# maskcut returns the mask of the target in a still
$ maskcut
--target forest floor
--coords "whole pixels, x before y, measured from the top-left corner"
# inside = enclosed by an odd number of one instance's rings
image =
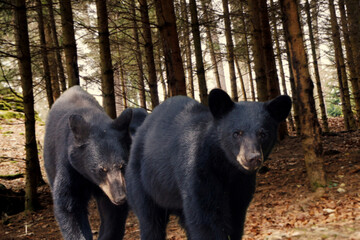
[[[360,131],[350,132],[345,132],[340,119],[332,118],[330,124],[332,134],[323,136],[324,158],[325,169],[327,174],[328,184],[324,191],[320,193],[311,193],[307,179],[300,137],[290,136],[276,146],[265,165],[270,170],[265,173],[258,173],[257,189],[253,200],[248,210],[244,236],[244,240],[261,239],[360,239]],[[0,224],[0,239],[61,239],[60,231],[54,218],[50,188],[46,185],[39,188],[39,197],[42,208],[38,212],[26,214],[22,212],[12,215],[3,214]],[[25,173],[24,131],[23,121],[18,120],[0,120],[0,175],[5,175]],[[139,226],[136,218],[131,212],[126,224],[125,240],[139,239]],[[186,239],[185,232],[178,224],[176,218],[171,218],[168,228],[167,239],[177,240]],[[22,177],[11,180],[0,179],[0,184],[15,191],[23,191],[26,180]],[[95,238],[97,237],[99,224],[99,216],[96,209],[96,205],[93,200],[89,206],[90,220]],[[37,127],[37,135],[40,152],[42,149],[42,143],[44,132],[44,125],[40,123]],[[40,156],[41,167],[43,165],[42,156]]]

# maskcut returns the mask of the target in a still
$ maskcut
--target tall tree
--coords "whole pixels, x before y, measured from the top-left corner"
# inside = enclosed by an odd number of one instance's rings
[[[54,101],[53,97],[52,88],[50,74],[50,70],[47,52],[47,46],[45,38],[44,21],[42,5],[41,0],[36,0],[37,9],[38,25],[40,39],[41,51],[43,67],[43,70],[45,82],[47,97],[49,107],[50,109]]]
[[[140,105],[141,107],[146,109],[146,96],[145,91],[144,72],[143,67],[142,52],[141,52],[139,36],[138,31],[138,27],[136,17],[136,10],[135,1],[130,1],[131,7],[130,5],[132,16],[133,30],[133,34],[135,50],[134,49],[137,65],[137,69],[138,81],[140,100]]]
[[[354,56],[351,46],[350,35],[348,27],[348,20],[346,14],[344,3],[344,0],[339,0],[339,8],[341,16],[341,24],[344,38],[344,42],[346,50],[346,55],[348,67],[349,68],[350,80],[351,81],[354,98],[356,109],[357,115],[358,127],[360,127],[360,82],[357,75],[355,63]]]
[[[61,89],[63,93],[66,89],[66,77],[65,79],[64,69],[61,56],[60,47],[57,34],[57,30],[55,20],[53,6],[53,1],[51,0],[47,0],[47,3],[49,15],[49,23],[51,27],[51,34],[54,47],[53,47],[56,54],[56,63],[59,75],[59,80],[61,84]]]
[[[290,48],[286,40],[290,38],[288,31],[283,31],[284,36],[285,40],[286,52],[289,70],[289,80],[291,89],[293,105],[293,109],[295,126],[296,134],[297,136],[301,135],[301,129],[300,118],[299,116],[300,114],[298,97],[296,93],[297,92],[295,82],[293,71],[292,62],[290,52]],[[282,16],[282,23],[283,29],[286,29],[285,22],[285,18],[283,13]]]
[[[347,76],[346,68],[343,54],[339,28],[333,0],[329,0],[329,6],[331,22],[332,37],[334,46],[335,54],[335,59],[339,84],[340,94],[342,105],[342,110],[344,117],[345,126],[346,130],[352,130],[356,129],[356,124],[351,107]]]
[[[110,47],[108,24],[107,1],[97,0],[96,1],[98,28],[99,35],[100,57],[101,81],[102,96],[103,98],[103,106],[106,112],[111,118],[116,119],[116,109],[114,87],[114,73],[112,65],[112,60],[111,56]]]
[[[117,43],[118,61],[119,74],[120,80],[119,84],[120,86],[121,98],[122,100],[120,104],[122,110],[127,108],[128,106],[127,99],[126,82],[124,65],[122,57],[121,45],[119,43],[119,37],[117,33],[117,39],[118,43]]]
[[[174,8],[174,2],[165,0],[159,0],[155,1],[157,20],[158,18],[158,27],[160,32],[164,55],[165,55],[166,70],[170,96],[181,95],[186,95],[186,87],[184,70],[180,50],[177,29],[176,24],[176,20]]]
[[[256,84],[258,100],[261,101],[268,101],[268,89],[267,85],[266,72],[265,61],[264,56],[262,52],[262,31],[259,12],[260,12],[259,3],[258,5],[258,0],[248,0],[248,6],[249,10],[250,20],[252,24],[252,39],[253,51],[254,65],[254,69],[256,76],[255,80]]]
[[[241,15],[240,18],[243,28],[244,37],[245,47],[246,61],[248,70],[250,86],[251,93],[252,97],[252,101],[255,101],[255,92],[253,80],[251,62],[250,53],[249,49],[248,36],[248,28],[245,26],[247,26],[245,23],[244,5],[243,1],[240,2],[241,6],[240,11]]]
[[[157,86],[157,80],[155,63],[154,58],[154,54],[150,23],[148,11],[148,5],[147,0],[139,0],[142,24],[143,33],[145,46],[145,54],[147,66],[148,74],[148,78],[149,78],[148,82],[150,90],[151,101],[152,105],[152,109],[154,109],[159,103],[158,91]]]
[[[79,85],[80,81],[79,80],[79,72],[77,60],[77,50],[75,37],[73,17],[72,11],[71,0],[60,0],[60,9],[61,19],[63,38],[63,45],[65,53],[65,57],[66,69],[68,80],[68,86],[70,87],[75,85]]]
[[[347,12],[348,13],[349,31],[351,46],[354,57],[356,69],[359,84],[360,86],[360,18],[359,14],[360,10],[359,1],[357,0],[345,0]]]
[[[310,10],[310,5],[308,0],[306,0],[305,5],[305,9],[307,17],[307,23],[308,27],[311,46],[311,50],[312,54],[314,71],[315,75],[315,81],[316,83],[319,102],[319,104],[323,126],[323,132],[329,132],[329,130],[326,112],[324,100],[321,83],[319,69],[317,57],[317,50],[316,52],[317,46],[316,48],[315,34],[313,33],[312,18]]]
[[[265,68],[267,89],[268,93],[267,94],[268,99],[272,99],[280,95],[280,90],[274,53],[273,46],[271,31],[270,26],[268,13],[267,2],[266,0],[258,0],[259,14],[260,19],[261,35],[262,49],[261,54],[263,54],[263,58],[265,61]],[[279,127],[279,140],[283,139],[288,133],[286,122],[282,122]]]
[[[302,145],[306,156],[304,157],[308,178],[312,189],[315,190],[319,187],[326,185],[326,180],[324,168],[323,150],[321,140],[320,127],[317,116],[313,94],[313,84],[310,77],[304,44],[302,31],[299,18],[299,14],[297,8],[297,0],[280,0],[280,3],[283,16],[286,34],[292,61],[292,68],[294,75],[296,86],[296,93],[298,97],[300,112],[302,113],[300,116],[302,141]]]
[[[279,69],[283,91],[284,95],[288,95],[286,83],[285,74],[283,65],[282,56],[279,39],[279,37],[277,25],[277,15],[275,10],[274,9],[274,5],[273,0],[270,0],[271,8],[273,8],[273,14],[271,18],[272,25],[273,29],[273,33],[276,49],[276,55],[279,67]],[[289,124],[293,132],[294,130],[295,132],[295,127],[292,116],[292,114],[290,111],[288,118]]]
[[[185,59],[187,77],[187,81],[189,96],[194,99],[195,98],[194,85],[193,69],[192,62],[192,53],[190,39],[190,30],[188,14],[188,7],[185,0],[181,0],[180,2],[181,8],[181,16],[183,20],[183,31],[185,50]]]
[[[190,8],[191,22],[191,26],[193,38],[195,52],[196,64],[196,71],[198,79],[199,86],[200,98],[201,103],[207,105],[208,101],[207,86],[206,87],[205,71],[203,61],[201,46],[201,38],[200,34],[198,16],[196,2],[195,0],[190,0]]]
[[[52,91],[52,95],[54,99],[55,100],[60,97],[61,92],[60,91],[59,79],[60,71],[58,76],[58,66],[55,54],[56,50],[56,45],[54,44],[53,37],[51,33],[51,29],[48,21],[46,24],[45,22],[45,36],[47,47],[47,53],[49,62],[50,72],[51,83]],[[65,90],[66,88],[66,83],[65,85]]]
[[[273,48],[273,44],[270,26],[268,13],[267,2],[266,0],[259,0],[258,2],[260,11],[259,12],[260,19],[261,23],[262,46],[263,50],[262,53],[264,55],[266,74],[268,94],[268,98],[271,99],[276,97],[280,95],[279,81],[278,79],[275,58]]]
[[[319,49],[320,43],[319,24],[319,7],[322,3],[321,1],[315,0],[310,0],[311,16],[312,26],[312,30],[315,44],[316,50],[316,54],[319,58],[320,56],[320,47]],[[319,60],[321,59],[320,57]]]
[[[241,89],[244,101],[247,101],[247,98],[245,86],[241,70],[239,62],[236,56],[235,57],[235,61],[236,69],[237,69],[240,81]]]
[[[23,101],[25,117],[25,141],[26,161],[25,204],[25,210],[32,211],[36,209],[38,205],[37,190],[38,178],[38,174],[40,171],[35,130],[35,118],[34,103],[31,61],[29,42],[28,27],[25,0],[16,0],[15,3],[14,15],[15,27],[15,36],[19,68],[23,97]]]
[[[209,10],[207,9],[211,2],[212,1],[208,2],[205,0],[201,0],[201,4],[203,11],[203,16],[205,24],[206,35],[208,46],[210,53],[211,61],[213,69],[216,84],[217,88],[221,88],[221,84],[218,66],[218,62],[217,57],[215,52],[215,48],[212,35],[211,26],[210,21]]]
[[[234,47],[232,37],[230,17],[228,0],[222,0],[223,10],[224,15],[225,33],[226,43],[227,53],[227,57],[229,68],[230,81],[231,91],[231,96],[233,100],[233,101],[237,102],[238,100],[237,86],[236,79],[235,67],[234,58]]]
[[[192,54],[190,40],[190,35],[188,13],[188,8],[185,0],[181,0],[180,2],[181,6],[181,15],[184,22],[183,31],[184,39],[185,51],[186,67],[188,83],[188,91],[190,95],[190,97],[194,99],[195,98],[194,87],[193,69],[192,64]]]
[[[155,55],[156,62],[158,67],[159,77],[160,75],[160,81],[163,91],[164,100],[168,98],[169,96],[167,89],[168,90],[166,85],[165,80],[163,73],[164,72],[163,69],[162,65],[161,56],[163,56],[162,52],[162,48],[158,45],[156,54]],[[194,96],[193,94],[192,97]]]

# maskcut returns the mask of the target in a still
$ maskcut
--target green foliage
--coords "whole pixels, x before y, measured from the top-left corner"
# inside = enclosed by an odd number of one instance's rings
[[[24,118],[24,114],[19,112],[11,111],[7,110],[7,111],[0,110],[0,119],[14,119],[12,118],[18,119],[22,119]]]
[[[0,86],[0,106],[1,104],[0,110],[12,110],[18,112],[22,112],[24,111],[23,106],[23,102],[21,98],[19,96],[20,94],[15,95],[11,90],[10,88]]]
[[[7,101],[1,100],[0,103],[0,110],[10,110],[11,109],[11,105],[6,102]]]
[[[24,112],[22,99],[20,98],[20,94],[14,94],[9,87],[4,87],[0,85],[0,119],[14,119],[12,118],[19,119],[23,119],[24,117]]]
[[[337,117],[342,115],[341,102],[340,97],[340,93],[339,89],[334,86],[329,86],[331,89],[329,95],[327,99],[327,112],[329,116],[333,117]]]

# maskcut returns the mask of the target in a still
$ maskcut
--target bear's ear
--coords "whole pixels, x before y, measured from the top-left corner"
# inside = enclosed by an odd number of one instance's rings
[[[230,111],[234,107],[235,103],[231,100],[230,96],[224,91],[220,89],[212,89],[210,93],[208,99],[208,104],[211,112],[215,119],[219,119],[220,118]]]
[[[148,114],[146,110],[142,108],[135,108],[133,109],[132,110],[132,117],[131,122],[129,127],[130,135],[133,139],[134,138],[137,128],[143,123]]]
[[[85,119],[80,115],[74,114],[69,116],[69,125],[72,132],[76,141],[79,143],[84,143],[89,136],[90,127],[89,123],[85,121]]]
[[[276,98],[265,103],[266,110],[270,113],[270,116],[279,122],[284,121],[288,115],[291,109],[292,103],[291,99],[289,96],[285,95],[283,95],[276,97]]]
[[[129,127],[132,117],[133,112],[131,108],[127,108],[112,122],[112,127],[120,131],[127,130],[129,129]]]

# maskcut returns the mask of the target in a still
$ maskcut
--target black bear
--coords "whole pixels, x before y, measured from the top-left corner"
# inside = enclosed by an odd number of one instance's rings
[[[95,98],[83,90],[78,86],[74,86],[62,94],[52,107],[47,118],[44,145],[44,164],[52,192],[55,216],[59,224],[64,239],[93,239],[87,215],[87,208],[89,199],[94,196],[97,202],[101,220],[99,239],[122,239],[124,231],[128,208],[126,201],[126,188],[124,180],[124,170],[128,160],[132,138],[137,128],[144,120],[148,113],[143,109],[127,109],[116,119],[112,120],[98,103]]]
[[[287,96],[280,96],[268,102],[244,102],[234,103],[230,98],[227,93],[219,89],[213,89],[209,95],[209,108],[189,98],[182,96],[177,96],[167,100],[155,108],[153,112],[147,117],[135,135],[125,176],[126,181],[128,202],[139,219],[141,240],[158,240],[165,239],[166,235],[165,229],[170,214],[175,214],[180,217],[180,221],[186,230],[188,239],[195,240],[207,240],[211,239],[222,240],[237,240],[242,238],[246,212],[255,190],[256,173],[263,161],[267,158],[277,139],[278,124],[286,118],[291,108],[291,99]]]

